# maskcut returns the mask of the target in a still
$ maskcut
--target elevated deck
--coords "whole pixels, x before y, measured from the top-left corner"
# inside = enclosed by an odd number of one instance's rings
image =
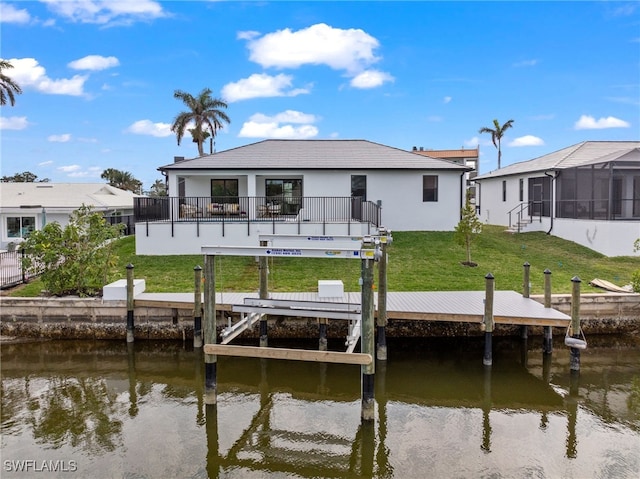
[[[483,321],[485,291],[454,291],[452,292],[388,292],[387,297],[387,315],[389,319],[478,323]],[[514,291],[494,291],[494,322],[497,324],[568,327],[571,319],[568,315],[552,308],[546,308],[541,304]],[[190,293],[141,293],[135,297],[135,305],[139,306],[184,309],[194,309],[194,295]],[[317,292],[300,292],[280,293],[274,292],[269,294],[271,299],[294,301],[333,302],[341,302],[347,304],[360,304],[360,293],[346,292],[342,298],[320,298]],[[216,297],[216,310],[232,312],[234,305],[243,305],[245,298],[259,298],[258,292],[217,292]],[[376,296],[376,315],[377,313],[377,294]]]

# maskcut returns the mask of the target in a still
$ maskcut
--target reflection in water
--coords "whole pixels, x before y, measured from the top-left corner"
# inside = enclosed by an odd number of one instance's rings
[[[338,477],[530,477],[636,477],[640,469],[640,349],[636,343],[616,342],[615,347],[596,346],[582,355],[580,372],[569,372],[569,351],[557,349],[552,355],[542,353],[531,340],[495,340],[492,367],[482,366],[483,340],[388,342],[388,362],[376,362],[376,421],[360,421],[360,368],[356,366],[218,357],[218,405],[204,405],[204,360],[202,350],[183,343],[45,342],[3,345],[1,352],[2,477],[45,477],[31,469],[33,476],[15,471],[19,461],[77,461],[78,468],[73,477]],[[55,471],[46,477],[69,477],[69,472]]]

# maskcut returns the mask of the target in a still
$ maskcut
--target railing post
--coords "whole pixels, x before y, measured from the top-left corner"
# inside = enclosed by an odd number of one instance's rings
[[[551,308],[551,271],[548,269],[544,269],[544,308]],[[543,347],[543,354],[551,354],[553,349],[552,326],[544,326]]]
[[[485,299],[484,322],[484,330],[485,332],[484,337],[485,341],[484,348],[483,364],[486,366],[492,366],[492,335],[494,327],[493,312],[494,286],[494,276],[489,272],[485,277]]]
[[[194,348],[202,348],[202,295],[201,291],[202,275],[202,267],[198,265],[194,268],[194,320],[193,343]]]
[[[126,294],[127,310],[127,323],[126,342],[130,343],[134,342],[134,274],[133,272],[134,268],[133,264],[129,263],[126,267],[127,271],[127,290]]]

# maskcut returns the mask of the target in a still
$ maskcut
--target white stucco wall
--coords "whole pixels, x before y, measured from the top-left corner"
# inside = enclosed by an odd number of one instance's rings
[[[303,178],[303,196],[308,197],[349,197],[351,193],[351,175],[365,175],[367,179],[367,200],[374,202],[382,200],[382,223],[389,229],[399,231],[452,231],[459,221],[463,195],[461,188],[461,172],[454,171],[386,170],[319,170],[296,173],[289,170],[257,170],[249,173],[245,170],[229,170],[220,175],[207,171],[171,172],[169,176],[170,196],[177,196],[177,176],[185,177],[185,196],[210,196],[210,178],[239,178],[239,196],[264,196],[264,178]],[[423,175],[438,175],[438,202],[422,202],[423,185],[422,180]]]
[[[481,221],[488,224],[509,226],[509,211],[521,204],[519,193],[519,187],[520,179],[524,179],[523,188],[523,201],[528,201],[528,176],[524,175],[512,176],[479,181],[480,187],[476,191],[477,199],[477,203],[480,207],[479,216]],[[503,180],[506,181],[506,201],[503,201],[503,193],[502,184]],[[517,218],[515,210],[511,213],[512,219],[514,225]]]
[[[634,243],[640,236],[640,221],[607,221],[567,219],[555,218],[551,234],[574,242],[599,252],[607,256],[640,256],[640,252],[634,252]]]
[[[136,228],[136,250],[137,254],[158,255],[170,255],[201,254],[201,247],[225,245],[230,246],[259,246],[259,234],[275,234],[290,235],[297,234],[318,236],[323,235],[364,235],[376,233],[363,224],[351,224],[350,229],[345,224],[332,224],[300,223],[300,230],[297,223],[252,223],[248,231],[246,223],[225,223],[223,236],[221,223],[200,223],[198,232],[198,226],[194,223],[175,223],[172,236],[170,223],[149,223],[148,230],[146,223],[137,223]]]

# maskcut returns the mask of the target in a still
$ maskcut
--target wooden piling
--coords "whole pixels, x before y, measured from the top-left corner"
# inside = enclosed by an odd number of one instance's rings
[[[134,322],[134,265],[130,263],[126,266],[127,272],[127,289],[126,293],[127,311],[127,319],[126,342],[130,343],[134,342],[134,331],[135,327]]]
[[[374,357],[375,352],[374,303],[373,287],[374,267],[374,261],[370,259],[361,259],[362,301],[361,312],[362,316],[361,323],[362,327],[361,342],[361,353],[368,354]],[[364,421],[371,421],[375,420],[374,409],[374,391],[375,361],[370,362],[372,363],[361,366],[362,384],[362,404],[361,419]]]
[[[259,299],[268,299],[269,295],[268,288],[268,256],[259,256]],[[264,314],[260,321],[260,334],[259,343],[260,347],[268,347],[268,331],[267,327],[268,315]],[[260,241],[260,246],[264,247],[268,246],[268,241]]]
[[[216,315],[215,292],[215,256],[210,255],[206,255],[204,259],[204,267],[205,283],[204,292],[204,323],[203,331],[205,344],[216,344]],[[214,354],[207,354],[206,351],[204,356],[205,364],[205,404],[213,405],[217,403],[217,356]]]
[[[378,263],[378,305],[377,328],[377,344],[376,359],[383,361],[387,361],[386,327],[387,323],[387,259],[387,242],[382,240],[381,247],[381,257]]]
[[[202,294],[201,290],[202,278],[202,267],[198,265],[194,269],[194,320],[193,343],[193,348],[200,348],[203,346],[202,337]]]
[[[484,348],[483,364],[486,366],[492,366],[492,335],[494,328],[493,308],[494,296],[494,276],[489,272],[485,277],[485,300],[484,323],[484,330],[485,332],[484,337],[485,341]]]
[[[544,308],[551,308],[551,271],[548,269],[544,269]],[[545,326],[543,330],[543,354],[551,354],[553,350],[553,345],[552,326]]]
[[[523,265],[523,291],[522,295],[525,299],[530,297],[530,265],[527,261]],[[528,328],[525,324],[520,327],[521,337],[523,339],[528,339]]]
[[[580,285],[581,281],[579,277],[576,276],[571,279],[572,283],[571,315],[571,323],[569,335],[573,338],[577,339],[581,339],[580,328]],[[580,371],[580,349],[572,347],[570,349],[570,370],[575,371]]]

